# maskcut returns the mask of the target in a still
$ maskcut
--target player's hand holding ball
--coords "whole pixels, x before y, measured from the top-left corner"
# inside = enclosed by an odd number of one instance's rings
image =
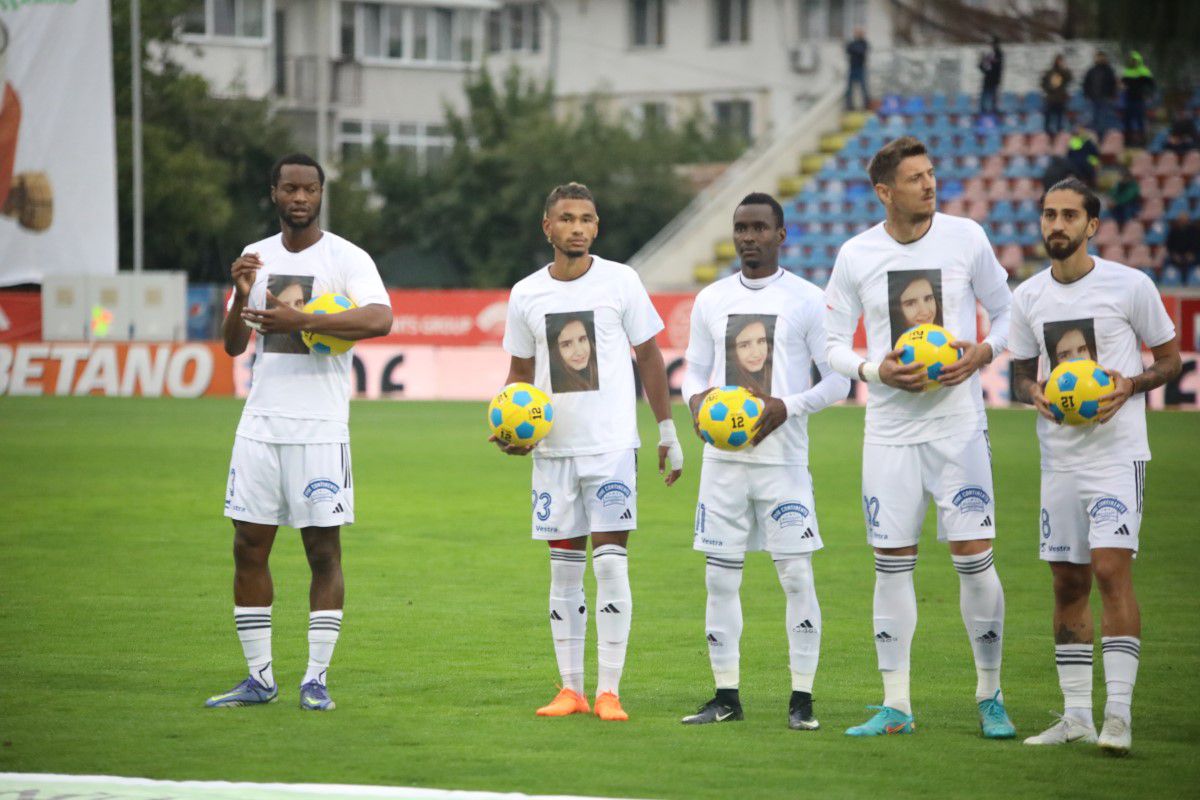
[[[949,369],[960,364],[963,353],[959,346],[970,343],[956,341],[951,333],[941,326],[925,323],[910,329],[897,339],[895,352],[899,363],[907,367],[915,365],[921,368],[913,373],[904,373],[904,385],[897,387],[912,391],[933,391],[943,386],[943,374]],[[976,368],[972,362],[967,362],[950,375],[958,383],[967,378]],[[919,383],[907,380],[909,374],[921,377]],[[883,365],[879,370],[883,378]],[[909,388],[919,385],[917,389]]]
[[[702,438],[708,443],[722,450],[735,451],[751,446],[751,430],[763,411],[763,401],[744,387],[736,386],[723,386],[709,391],[701,402],[697,419]]]
[[[496,443],[500,450],[509,455],[528,455],[534,448],[552,429],[554,413],[550,398],[541,390],[529,383],[517,382],[506,386],[494,397],[489,406],[487,418],[491,434],[488,441]]]
[[[1056,421],[1070,425],[1085,425],[1106,421],[1112,417],[1132,392],[1132,382],[1117,373],[1104,369],[1094,361],[1087,359],[1077,359],[1062,362],[1051,372],[1046,385],[1045,396],[1052,414]],[[1118,383],[1123,384],[1120,391],[1113,390]]]

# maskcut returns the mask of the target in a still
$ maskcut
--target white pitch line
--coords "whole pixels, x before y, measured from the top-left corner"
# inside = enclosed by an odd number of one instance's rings
[[[0,772],[0,799],[47,800],[63,792],[70,792],[72,800],[209,800],[282,800],[318,796],[327,800],[349,800],[353,798],[387,798],[401,800],[609,800],[613,799],[562,795],[534,795],[480,791],[444,790],[429,788],[334,784],[305,784],[208,781],[176,781],[126,777]]]

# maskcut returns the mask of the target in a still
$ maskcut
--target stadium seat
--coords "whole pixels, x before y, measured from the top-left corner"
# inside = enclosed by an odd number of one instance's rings
[[[985,183],[981,177],[975,177],[967,180],[964,184],[964,192],[963,197],[968,202],[973,202],[986,201],[989,197]]]
[[[1188,196],[1179,196],[1170,201],[1165,212],[1166,217],[1173,219],[1181,214],[1190,214],[1190,204]],[[1159,206],[1163,205],[1164,201],[1160,198],[1154,198]],[[1149,205],[1149,200],[1144,205]]]
[[[877,112],[881,115],[886,116],[894,115],[900,113],[902,100],[899,95],[889,94],[884,97]]]
[[[949,200],[942,204],[941,211],[947,215],[960,216],[966,216],[966,211],[967,203],[962,197]]]
[[[1119,227],[1114,219],[1104,219],[1101,222],[1092,240],[1092,244],[1097,248],[1101,248],[1118,242],[1120,237]]]
[[[992,155],[984,159],[980,176],[986,179],[993,180],[1003,177],[1004,173],[1004,160],[1002,156],[998,155]]]
[[[1162,268],[1159,275],[1159,285],[1165,288],[1176,288],[1182,285],[1182,276],[1179,269],[1171,264]]]
[[[1163,193],[1160,189],[1157,179],[1151,177],[1147,177],[1139,180],[1139,191],[1142,198],[1145,199],[1153,197],[1164,197]]]
[[[901,108],[901,113],[912,116],[926,113],[927,108],[925,98],[920,95],[911,95],[903,98]]]
[[[1137,218],[1145,224],[1149,224],[1163,217],[1166,213],[1163,200],[1157,197],[1147,199],[1143,201]],[[1177,198],[1177,200],[1184,200],[1186,208],[1186,198]]]
[[[1148,151],[1136,151],[1131,158],[1129,166],[1130,173],[1136,178],[1140,179],[1154,175],[1154,158]]]
[[[989,196],[992,200],[1009,199],[1013,198],[1012,189],[1012,183],[1006,179],[1001,177],[990,182],[988,189]]]
[[[1043,131],[1039,131],[1031,135],[1028,142],[1026,152],[1032,156],[1050,155],[1052,142],[1048,134]]]
[[[1010,244],[1001,248],[998,258],[999,263],[1003,266],[1010,276],[1015,276],[1022,266],[1024,262],[1024,256],[1022,248],[1016,244]]]
[[[1119,244],[1107,244],[1100,248],[1100,257],[1107,260],[1125,263],[1125,248]]]
[[[1139,267],[1148,267],[1152,265],[1153,259],[1150,247],[1144,244],[1138,244],[1127,250],[1127,262],[1130,266]]]
[[[1162,196],[1169,199],[1184,195],[1186,191],[1186,183],[1182,175],[1178,174],[1174,174],[1166,177],[1162,186]]]
[[[1020,108],[1026,112],[1035,113],[1041,113],[1043,105],[1041,93],[1036,91],[1029,91],[1022,96],[1020,104]]]
[[[1031,178],[1021,178],[1013,182],[1012,189],[1012,193],[1013,199],[1020,201],[1035,201],[1040,199],[1042,190],[1040,183]]]
[[[1060,154],[1064,154],[1068,152],[1071,135],[1069,131],[1064,130],[1059,132],[1053,139],[1051,147],[1053,153]]]
[[[1183,176],[1187,178],[1193,178],[1200,173],[1200,151],[1194,150],[1190,150],[1184,156],[1180,165],[1180,171]]]
[[[1185,285],[1191,288],[1200,287],[1200,265],[1196,265],[1191,267],[1188,271]]]
[[[1010,133],[1004,137],[1001,154],[1007,156],[1012,156],[1023,155],[1029,152],[1024,134],[1019,133]]]
[[[1157,272],[1153,268],[1147,267],[1142,267],[1140,271],[1156,283],[1158,282]]]
[[[1149,225],[1146,232],[1145,243],[1152,246],[1164,244],[1165,242],[1168,229],[1168,224],[1163,219],[1155,218]],[[1160,213],[1158,217],[1163,216]]]
[[[989,219],[995,222],[1012,222],[1016,220],[1015,208],[1012,202],[1007,200],[1000,200],[993,204],[989,215]]]
[[[1103,136],[1100,145],[1101,156],[1110,159],[1117,157],[1124,151],[1124,136],[1122,132],[1118,130],[1109,130]]]
[[[966,216],[982,224],[986,219],[989,211],[989,204],[985,201],[969,201],[967,207],[967,211]]]
[[[946,201],[953,200],[962,196],[964,192],[964,186],[961,180],[944,180],[939,184],[938,191],[939,196]]]
[[[1181,174],[1179,157],[1174,151],[1166,151],[1156,156],[1154,167],[1154,174],[1160,177],[1166,177],[1174,175]]]
[[[1127,247],[1141,244],[1145,238],[1145,230],[1143,224],[1137,220],[1130,220],[1122,227],[1119,242]]]
[[[1033,164],[1026,155],[1018,155],[1010,158],[1005,168],[1004,175],[1009,178],[1016,178],[1033,177],[1035,173]]]

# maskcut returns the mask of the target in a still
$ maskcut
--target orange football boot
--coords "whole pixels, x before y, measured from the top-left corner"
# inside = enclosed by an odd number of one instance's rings
[[[578,713],[589,713],[590,709],[586,697],[568,688],[562,688],[553,700],[547,705],[536,710],[537,716],[560,717]]]
[[[618,696],[610,692],[605,692],[596,698],[595,705],[595,713],[604,721],[628,721],[628,715],[622,708]]]

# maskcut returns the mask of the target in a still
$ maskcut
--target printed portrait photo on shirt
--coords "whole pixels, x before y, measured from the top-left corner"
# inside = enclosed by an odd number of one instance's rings
[[[312,275],[299,276],[272,274],[267,279],[267,289],[280,303],[301,311],[311,298],[314,278]],[[310,351],[304,343],[300,331],[288,333],[266,334],[264,338],[264,352],[275,353],[307,355]]]
[[[552,391],[556,393],[599,390],[599,377],[594,318],[594,311],[587,311],[547,314],[545,318],[551,385]]]
[[[941,269],[893,271],[888,273],[888,293],[891,341],[893,345],[903,333],[921,324],[943,325],[943,314]]]
[[[1097,360],[1097,350],[1093,319],[1079,319],[1043,323],[1043,333],[1050,364],[1049,367],[1052,371],[1060,362],[1081,359]]]
[[[771,395],[774,335],[777,316],[773,315],[749,314],[732,314],[728,317],[725,337],[726,357],[725,384],[741,386],[764,395]]]

